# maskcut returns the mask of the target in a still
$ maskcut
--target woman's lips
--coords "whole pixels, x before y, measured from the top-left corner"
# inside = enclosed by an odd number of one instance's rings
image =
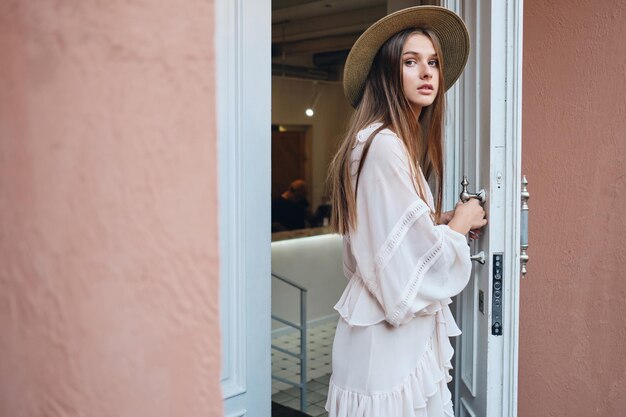
[[[425,95],[429,95],[433,93],[433,89],[432,85],[428,84],[426,85],[422,85],[422,86],[418,88],[418,92]]]

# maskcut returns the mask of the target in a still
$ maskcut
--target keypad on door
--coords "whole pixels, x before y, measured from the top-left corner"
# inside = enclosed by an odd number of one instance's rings
[[[492,304],[492,335],[499,336],[503,335],[502,302],[503,298],[503,254],[493,254],[493,273]]]

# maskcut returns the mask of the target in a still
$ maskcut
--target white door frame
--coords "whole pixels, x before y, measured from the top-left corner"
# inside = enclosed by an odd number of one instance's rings
[[[502,238],[490,240],[495,252],[504,252],[504,272],[503,317],[504,335],[498,337],[490,336],[487,385],[490,395],[487,400],[486,415],[513,417],[517,416],[519,307],[520,244],[521,140],[522,111],[521,106],[522,82],[522,32],[523,0],[481,0],[481,7],[490,8],[490,39],[478,39],[479,45],[471,45],[477,49],[485,44],[490,55],[489,70],[490,89],[489,97],[475,101],[478,106],[484,103],[489,106],[480,110],[489,113],[488,133],[491,143],[490,162],[493,177],[488,181],[491,186],[486,195],[499,199],[494,204],[502,205],[504,209],[498,211],[504,215],[490,217],[490,227],[505,231]],[[458,199],[460,191],[461,167],[464,156],[462,147],[463,139],[463,104],[460,92],[463,80],[448,92],[448,107],[446,137],[446,205],[450,209]],[[463,5],[471,6],[470,0],[442,0],[442,5],[460,14]],[[457,415],[464,415],[458,396],[460,390],[456,389],[455,405]],[[485,303],[489,303],[492,293],[487,293]],[[457,343],[457,364],[461,352]],[[457,382],[462,377],[457,374]]]
[[[271,180],[271,0],[215,0],[215,32],[218,141],[220,268],[220,316],[222,347],[222,372],[221,381],[225,417],[260,416],[269,417],[271,413],[271,312],[270,257],[271,231],[270,226]]]
[[[220,301],[222,344],[222,387],[226,417],[251,415],[269,417],[271,392],[270,311],[271,306],[270,257],[270,137],[271,115],[271,0],[215,0],[215,35],[219,171],[220,255],[221,272]],[[491,380],[501,391],[501,414],[489,409],[488,416],[516,417],[517,411],[517,376],[519,297],[519,264],[521,153],[522,0],[492,0],[492,36],[489,40],[492,50],[504,59],[491,61],[492,93],[490,99],[492,120],[491,133],[503,149],[503,183],[506,191],[504,224],[510,226],[504,240],[505,262],[504,325],[506,330],[496,353],[499,364],[492,372],[498,377]],[[460,164],[460,148],[448,146],[446,202],[455,201],[459,192]],[[448,95],[451,113],[450,123],[457,127],[461,104],[456,86]],[[460,144],[460,130],[448,128],[447,139],[448,144]],[[453,10],[459,10],[460,0],[442,0],[443,5]]]

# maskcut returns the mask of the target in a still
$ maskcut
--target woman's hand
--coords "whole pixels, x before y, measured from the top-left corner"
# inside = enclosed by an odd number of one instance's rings
[[[452,219],[449,221],[448,226],[452,229],[464,235],[466,235],[471,229],[476,236],[476,232],[487,224],[486,214],[483,208],[477,199],[470,199],[469,201],[464,203],[460,202],[456,205]]]
[[[448,224],[453,217],[454,213],[454,210],[450,211],[444,212],[442,212],[440,216],[439,223],[439,224],[446,225]]]
[[[475,240],[479,239],[482,234],[482,229],[474,229],[470,230],[468,235],[470,240]]]

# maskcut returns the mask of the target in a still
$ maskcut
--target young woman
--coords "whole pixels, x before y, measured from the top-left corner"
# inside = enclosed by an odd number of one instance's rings
[[[336,307],[340,315],[333,348],[332,375],[326,407],[330,417],[454,417],[448,384],[453,349],[448,337],[460,334],[449,309],[450,298],[466,287],[472,269],[466,235],[486,225],[485,212],[476,200],[458,204],[453,212],[442,213],[444,91],[456,81],[463,69],[469,52],[469,38],[462,20],[448,9],[430,6],[420,6],[399,11],[378,21],[359,38],[351,50],[345,66],[344,85],[346,96],[356,109],[349,130],[332,163],[330,177],[332,188],[332,226],[344,239],[344,272],[349,282]],[[435,183],[435,199],[430,190],[427,178]]]

